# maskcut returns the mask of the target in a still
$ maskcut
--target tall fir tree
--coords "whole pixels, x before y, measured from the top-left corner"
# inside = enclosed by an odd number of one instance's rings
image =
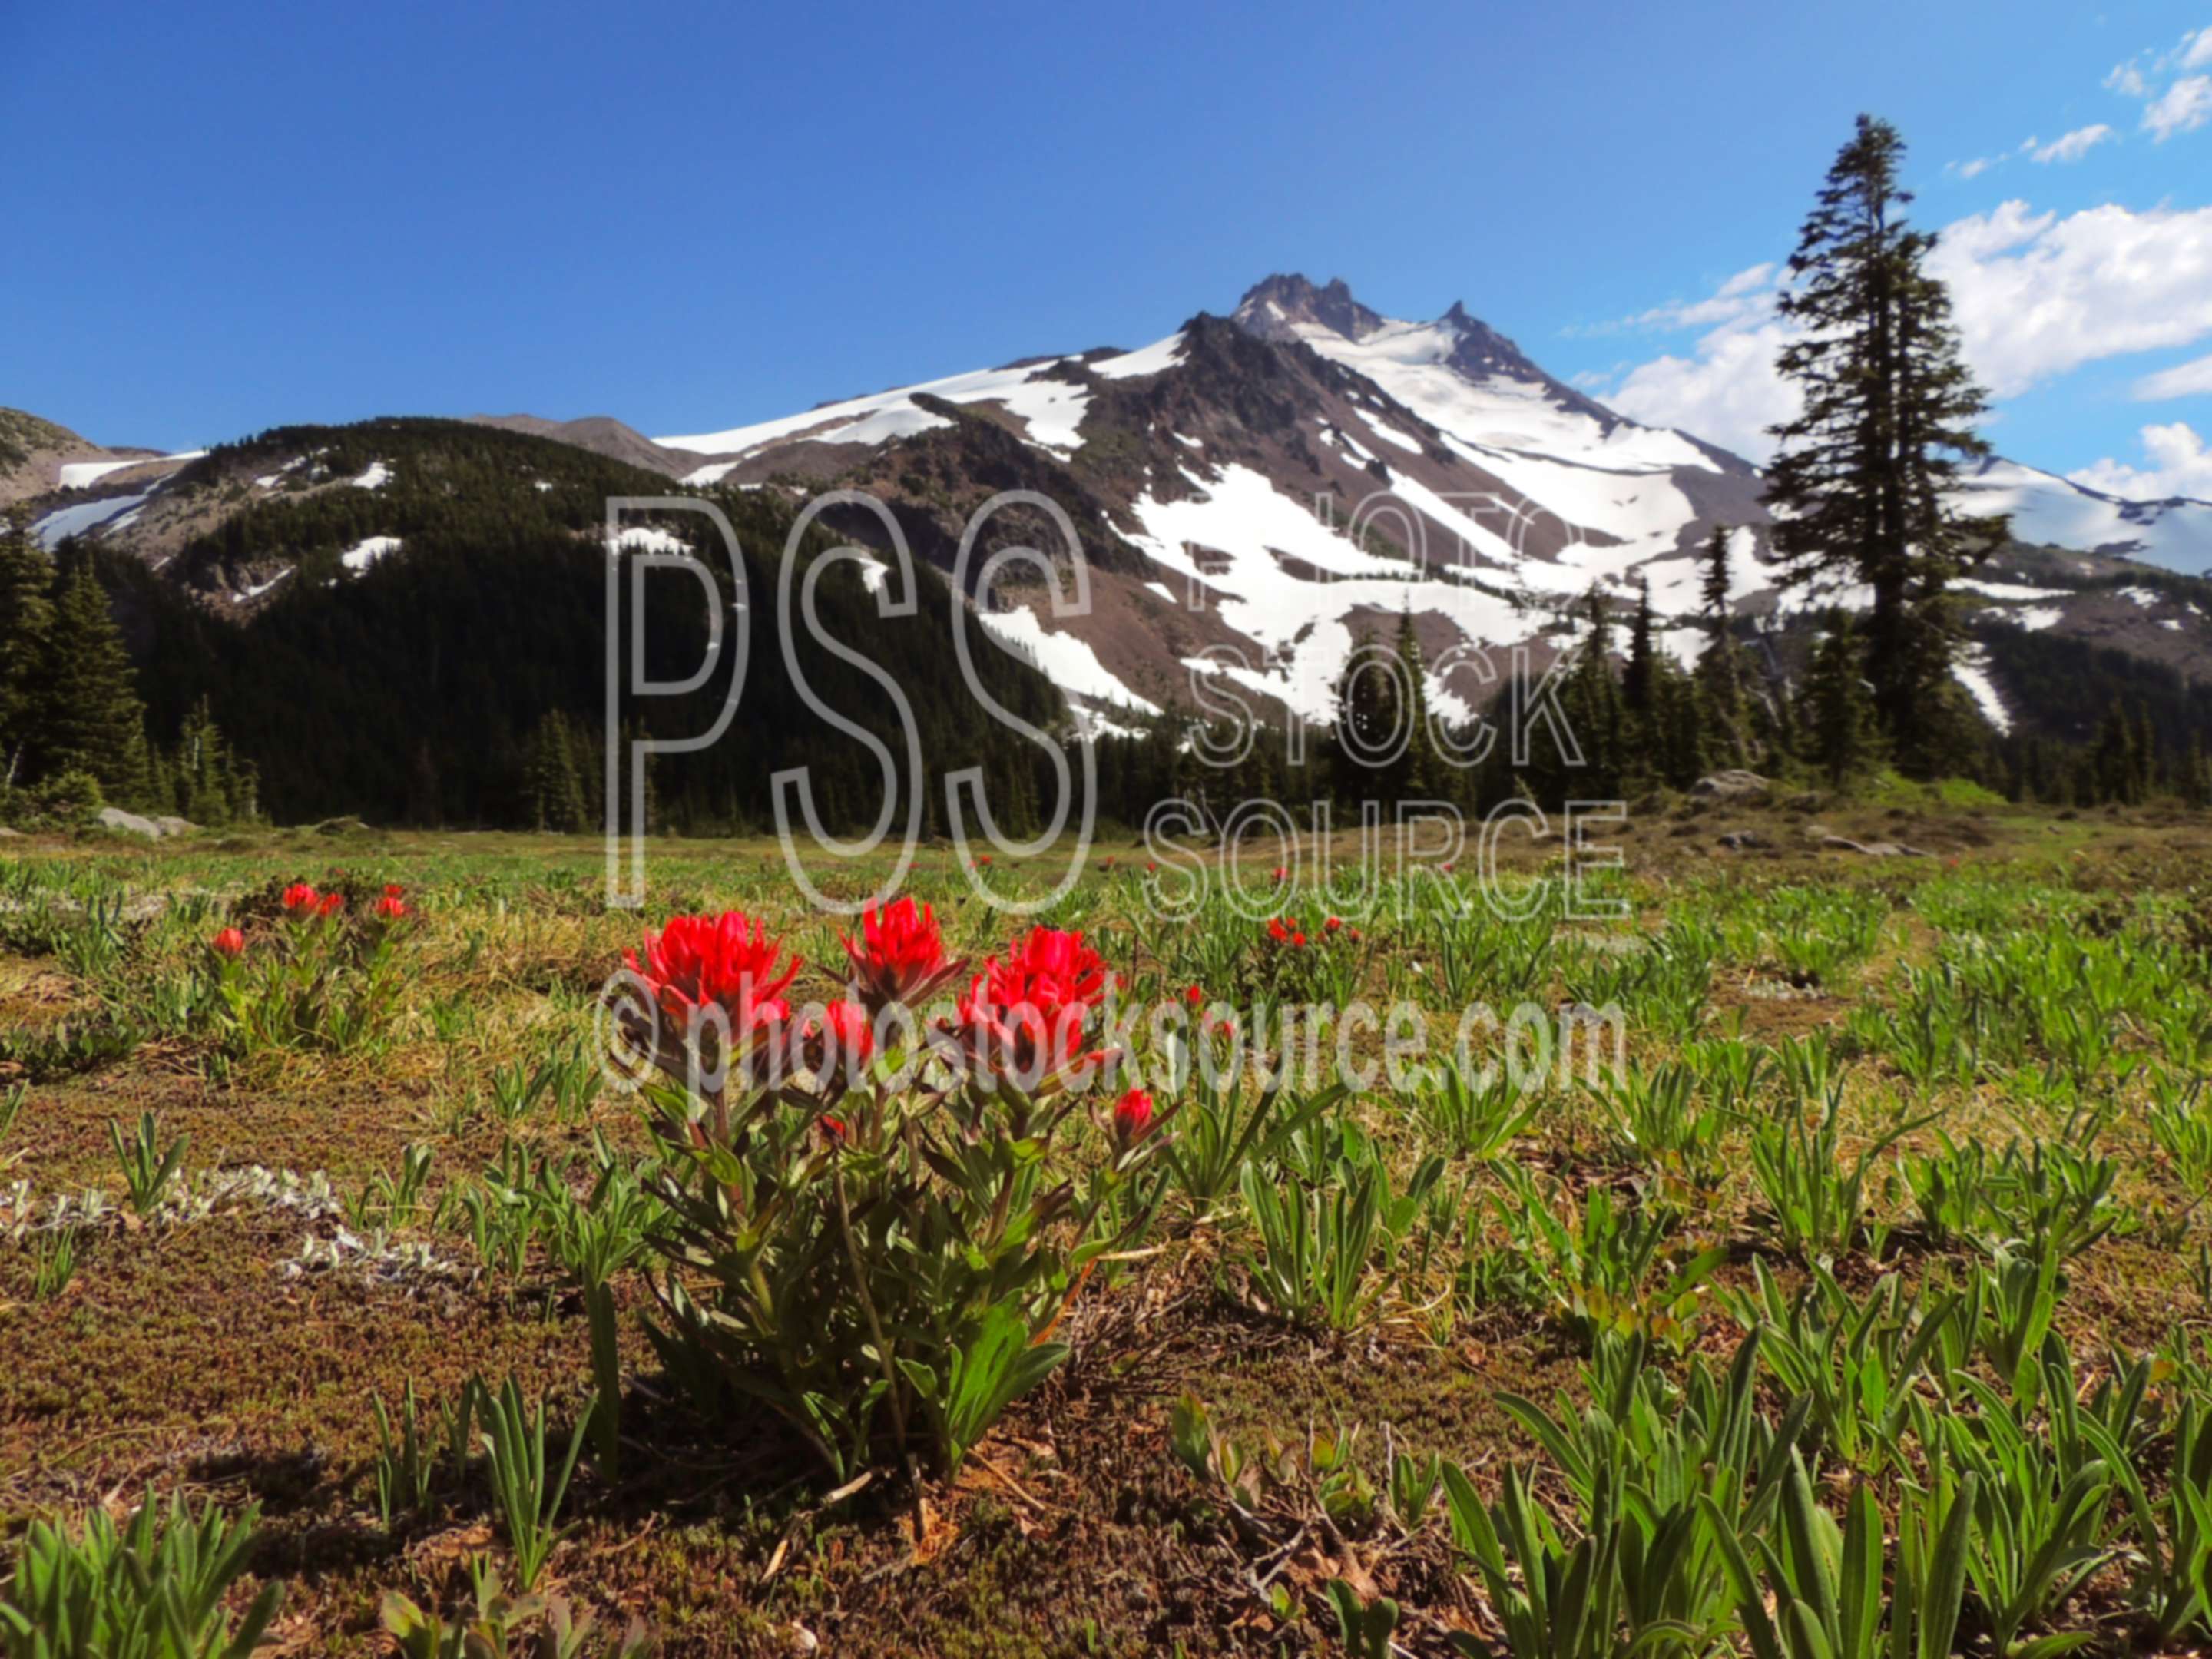
[[[1803,718],[1811,759],[1838,786],[1870,767],[1879,751],[1875,715],[1861,639],[1850,612],[1837,609],[1830,613],[1826,635],[1816,649],[1803,690]]]
[[[1337,798],[1347,803],[1382,797],[1393,732],[1402,730],[1395,678],[1371,629],[1363,626],[1354,637],[1352,649],[1336,687],[1330,753],[1332,783]]]
[[[1972,426],[1988,403],[1961,358],[1946,287],[1925,268],[1936,237],[1910,228],[1901,211],[1913,198],[1899,183],[1905,145],[1890,124],[1862,115],[1854,138],[1840,150],[1802,229],[1778,309],[1795,336],[1778,355],[1778,368],[1802,396],[1802,413],[1771,430],[1779,442],[1765,498],[1778,513],[1772,537],[1802,581],[1825,575],[1865,584],[1873,595],[1865,642],[1878,720],[1905,767],[1924,770],[1918,711],[1947,681],[1962,630],[1948,593],[1953,580],[2008,532],[2005,519],[1963,516],[1953,507],[1960,461],[1990,453]]]
[[[1580,757],[1580,765],[1570,765],[1563,750],[1534,747],[1526,781],[1540,803],[1549,806],[1571,799],[1599,799],[1612,798],[1620,787],[1623,769],[1625,714],[1620,690],[1613,672],[1611,618],[1604,592],[1594,584],[1583,605],[1589,632],[1578,647],[1559,694],[1558,704]]]
[[[528,809],[534,827],[539,830],[575,834],[588,827],[585,791],[568,720],[559,709],[552,709],[541,717],[528,742],[526,786]]]
[[[0,790],[29,780],[27,763],[40,713],[40,679],[47,658],[54,616],[50,593],[53,573],[50,561],[32,538],[30,510],[20,503],[10,507],[0,526]]]
[[[1406,702],[1403,718],[1407,736],[1404,753],[1391,769],[1387,785],[1388,799],[1397,800],[1434,799],[1440,793],[1439,769],[1431,740],[1426,687],[1426,659],[1417,637],[1409,606],[1401,611],[1396,642],[1399,681],[1392,694]]]
[[[1622,701],[1628,712],[1638,716],[1650,715],[1656,705],[1654,623],[1648,578],[1639,577],[1637,605],[1631,626],[1629,651],[1621,684]]]
[[[61,580],[38,690],[41,724],[37,744],[47,774],[81,769],[96,778],[109,799],[133,804],[144,799],[149,785],[143,708],[135,692],[135,673],[105,592],[86,554],[74,557]]]
[[[256,817],[253,768],[240,761],[213,718],[210,700],[204,696],[186,713],[173,757],[155,756],[156,775],[151,793],[188,819],[204,826],[218,826]]]
[[[1701,552],[1700,596],[1709,640],[1693,675],[1700,702],[1705,748],[1724,765],[1742,766],[1756,758],[1745,684],[1750,678],[1732,629],[1731,526],[1717,524]]]

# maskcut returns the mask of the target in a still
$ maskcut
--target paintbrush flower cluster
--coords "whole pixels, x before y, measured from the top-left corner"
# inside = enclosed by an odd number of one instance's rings
[[[672,1229],[664,1241],[651,1333],[672,1373],[714,1413],[766,1402],[842,1478],[884,1463],[952,1468],[1009,1403],[1044,1380],[1067,1353],[1053,1332],[1099,1257],[1125,1246],[1151,1219],[1136,1176],[1166,1144],[1171,1111],[1139,1090],[1101,1090],[1120,1056],[1099,1037],[1111,971],[1082,933],[1037,927],[979,963],[955,957],[930,907],[905,899],[866,910],[844,946],[842,983],[826,1002],[801,1002],[802,963],[757,919],[738,913],[678,917],[646,936],[610,995],[620,1048],[650,1103]]]

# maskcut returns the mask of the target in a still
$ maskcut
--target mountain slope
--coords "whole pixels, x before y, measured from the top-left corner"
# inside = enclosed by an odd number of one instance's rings
[[[915,548],[949,567],[969,514],[1000,489],[1034,489],[1066,505],[1094,572],[1089,616],[1052,615],[1040,583],[996,584],[979,599],[997,629],[1026,645],[1084,701],[1144,711],[1194,696],[1194,672],[1310,718],[1324,718],[1357,638],[1411,611],[1433,656],[1460,644],[1543,643],[1594,581],[1625,596],[1629,572],[1662,560],[1654,581],[1686,600],[1694,586],[1690,552],[1712,521],[1757,521],[1755,471],[1692,439],[1629,422],[1538,370],[1509,342],[1455,306],[1435,325],[1397,324],[1361,307],[1345,288],[1276,276],[1250,291],[1232,318],[1197,315],[1175,334],[1141,349],[1036,359],[823,406],[775,422],[657,441],[702,456],[691,482],[866,487],[888,501]],[[1465,669],[1441,675],[1438,695],[1468,708],[1481,683]]]
[[[555,440],[668,477],[678,477],[696,465],[696,461],[684,453],[667,450],[611,416],[594,416],[559,422],[525,413],[503,416],[475,416],[468,417],[471,422]]]
[[[959,585],[1006,650],[1042,669],[1101,729],[1127,729],[1158,709],[1226,702],[1325,720],[1355,646],[1409,616],[1432,667],[1431,697],[1453,714],[1470,714],[1492,690],[1468,654],[1525,646],[1537,668],[1577,637],[1593,587],[1625,608],[1648,583],[1666,648],[1687,659],[1703,647],[1698,555],[1716,525],[1733,526],[1731,602],[1786,665],[1802,655],[1779,646],[1852,593],[1786,586],[1769,560],[1758,469],[1696,435],[1632,422],[1553,375],[1458,302],[1428,323],[1384,317],[1342,283],[1279,274],[1252,287],[1227,317],[1201,313],[1152,345],[1039,356],[714,431],[651,439],[606,416],[563,422],[515,415],[445,423],[427,469],[379,449],[378,434],[422,422],[282,429],[203,457],[80,465],[64,480],[50,440],[40,477],[86,485],[37,499],[40,539],[80,535],[137,557],[212,615],[242,621],[276,602],[295,569],[313,583],[355,580],[420,538],[410,514],[447,513],[441,495],[471,499],[483,538],[537,534],[550,513],[577,536],[599,515],[590,493],[710,493],[723,502],[774,501],[784,521],[828,489],[866,491],[919,558],[951,574],[977,526]],[[2067,722],[2079,712],[2049,704],[2048,678],[2015,669],[2014,635],[2120,651],[2185,676],[2212,670],[2212,607],[2151,585],[2152,569],[2212,570],[2212,505],[2124,502],[2002,460],[1968,481],[1969,507],[2012,513],[2017,535],[1964,586],[1986,649],[1960,677],[1995,725]],[[822,528],[882,552],[894,538],[876,513],[848,503],[822,514]],[[1085,591],[1070,592],[1064,553],[1071,539],[1085,555]],[[629,482],[613,489],[591,466],[617,466]]]
[[[1631,422],[1553,376],[1458,302],[1426,324],[1387,318],[1361,303],[1344,283],[1279,274],[1249,289],[1228,319],[1201,314],[1152,346],[1039,358],[835,403],[780,419],[657,441],[699,456],[692,483],[870,489],[888,501],[915,549],[949,568],[969,514],[1002,489],[1036,489],[1066,506],[1094,572],[1089,614],[1055,613],[1040,580],[997,583],[977,597],[997,630],[1024,645],[1081,702],[1141,712],[1218,690],[1324,719],[1356,639],[1410,611],[1431,662],[1455,647],[1528,645],[1539,664],[1573,634],[1572,610],[1594,585],[1624,604],[1648,581],[1669,649],[1686,658],[1699,649],[1698,552],[1717,524],[1735,526],[1734,603],[1768,627],[1792,626],[1841,595],[1784,587],[1768,558],[1758,469],[1692,434]],[[2186,611],[2158,614],[2109,596],[2137,559],[2185,571],[2212,568],[2212,505],[2122,503],[2010,463],[1991,463],[1972,483],[1974,509],[2013,511],[2020,539],[1979,573],[1988,622],[2139,652],[2153,661],[2196,660],[2204,644],[2203,619]],[[1961,677],[1997,723],[2008,722],[2002,667]],[[1469,708],[1481,688],[1474,673],[1445,668],[1431,690],[1449,707]],[[850,514],[839,527],[878,542],[881,531]],[[1032,517],[1018,520],[1036,545],[1055,542]],[[2054,564],[2033,550],[2046,543],[2079,556]]]
[[[92,442],[57,423],[19,410],[0,408],[0,507],[64,490],[81,489],[112,479],[116,483],[160,476],[169,459],[155,451],[133,447],[109,448]]]
[[[155,490],[131,522],[79,540],[112,589],[157,742],[167,743],[199,699],[261,776],[262,801],[281,822],[357,811],[378,821],[525,823],[538,737],[550,714],[565,717],[587,789],[599,775],[592,746],[603,727],[606,639],[609,556],[690,547],[735,603],[727,557],[703,516],[675,513],[639,519],[607,544],[606,499],[668,495],[667,480],[569,444],[472,422],[385,418],[351,426],[283,428],[210,452]],[[791,533],[793,510],[780,495],[734,494],[721,503],[743,551],[751,641],[736,718],[710,750],[657,761],[654,788],[670,820],[699,827],[769,821],[774,772],[809,763],[823,819],[842,830],[872,818],[882,788],[869,750],[823,721],[802,694],[775,630],[776,560]],[[935,806],[945,770],[981,765],[997,803],[1028,799],[1030,753],[980,720],[947,650],[955,600],[941,580],[921,571],[911,616],[884,616],[866,572],[839,567],[814,586],[816,610],[830,635],[895,678],[915,717]],[[648,572],[644,636],[653,678],[682,679],[704,659],[706,611],[697,586],[682,573]],[[880,688],[808,633],[794,641],[798,668],[823,703],[897,749],[901,731]],[[623,722],[641,734],[679,738],[713,728],[732,672],[727,653],[708,684],[689,696],[625,702]],[[1065,707],[1048,681],[1021,660],[981,651],[975,669],[993,696],[1033,724],[1055,724]],[[828,550],[819,532],[799,538],[803,566]]]

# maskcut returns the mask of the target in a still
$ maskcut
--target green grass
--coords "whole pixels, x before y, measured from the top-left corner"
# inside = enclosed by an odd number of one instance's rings
[[[2130,1474],[2081,1525],[2088,1547],[2160,1559],[2184,1515],[2167,1473],[2181,1409],[2211,1410],[2212,1229],[2174,1126],[2199,1112],[2212,996],[2212,911],[2196,825],[2050,818],[1921,798],[1936,858],[1872,861],[1809,851],[1771,814],[1772,857],[1708,857],[1717,814],[1635,826],[1626,924],[1439,919],[1437,887],[1312,982],[1412,999],[1440,1033],[1468,994],[1617,997],[1633,1076],[1618,1091],[1540,1084],[1513,1138],[1455,1146],[1433,1102],[1377,1085],[1256,1146],[1249,1182],[1298,1206],[1373,1182],[1375,1212],[1342,1295],[1306,1304],[1274,1275],[1241,1183],[1212,1178],[1203,1203],[1170,1186],[1142,1247],[1086,1279],[1054,1334],[1073,1357],[979,1443],[954,1480],[926,1482],[920,1521],[893,1468],[832,1502],[808,1458],[758,1410],[703,1413],[671,1381],[639,1318],[654,1299],[638,1254],[609,1273],[621,1398],[619,1458],[604,1458],[584,1408],[609,1375],[571,1260],[605,1164],[635,1172],[650,1141],[634,1100],[535,1076],[592,1048],[596,989],[648,921],[725,906],[767,915],[811,964],[794,996],[835,994],[840,927],[802,910],[766,842],[658,843],[642,916],[605,912],[597,843],[520,836],[274,831],[153,847],[38,845],[0,868],[0,1098],[27,1079],[0,1153],[0,1559],[34,1520],[79,1525],[89,1495],[144,1489],[260,1516],[232,1612],[281,1583],[276,1632],[297,1651],[379,1654],[387,1595],[451,1620],[477,1604],[472,1560],[520,1584],[508,1518],[482,1448],[425,1476],[426,1501],[379,1510],[377,1399],[416,1398],[426,1435],[477,1376],[544,1401],[554,1456],[585,1441],[534,1588],[598,1620],[599,1648],[641,1616],[669,1654],[787,1653],[799,1628],[838,1653],[1003,1656],[1336,1651],[1330,1579],[1398,1602],[1405,1650],[1442,1654],[1449,1632],[1492,1632],[1493,1591],[1435,1503],[1414,1526],[1392,1519],[1392,1455],[1448,1460],[1486,1506],[1518,1468],[1569,1549],[1625,1521],[1531,1425],[1615,1409],[1601,1462],[1664,1498],[1668,1425],[1707,1422],[1747,1328],[1772,1318],[1784,1366],[1827,1379],[1797,1446],[1809,1480],[1711,1496],[1753,1549],[1753,1576],[1819,1601],[1784,1533],[1869,1528],[1852,1492],[1875,1504],[1883,1551],[1900,1515],[1936,1538],[1946,1485],[1970,1465],[2028,1528],[2102,1432]],[[364,1029],[334,1045],[240,1036],[198,994],[217,927],[277,949],[283,885],[298,878],[368,896],[398,882],[422,913]],[[1087,932],[1139,994],[1201,984],[1253,1019],[1252,993],[1289,981],[1260,927],[1217,909],[1172,928],[1144,916],[1141,851],[1121,846],[1042,919]],[[1994,1533],[1978,1532],[1952,1651],[1978,1653],[1991,1626],[2129,1650],[2145,1616],[2185,1645],[2205,1636],[2174,1569],[2137,1593],[2117,1556],[2063,1600],[2012,1577]],[[1184,1468],[1167,1444],[1174,1402],[1188,1393],[1265,1474],[1231,1491]],[[961,954],[995,950],[1017,925],[962,893],[948,854],[927,850],[914,877]],[[1741,1641],[1718,1556],[1670,1590],[1711,1646]],[[134,1157],[147,1113],[155,1159],[183,1145],[174,1177],[134,1211],[115,1136]],[[2131,1422],[2085,1431],[2064,1407],[2118,1424],[2100,1384],[2162,1354]],[[1772,1432],[1791,1401],[1775,1357],[1752,1350],[1752,1412]],[[1893,1381],[1919,1323],[1972,1304],[1981,1322],[1932,1332]],[[76,1258],[64,1283],[40,1286],[59,1218]],[[1087,1128],[1060,1157],[1078,1179],[1104,1143]],[[1036,891],[1059,872],[1049,861],[997,873]],[[1517,848],[1516,881],[1546,874],[1556,853]],[[823,871],[823,885],[857,894],[868,872]],[[2025,1270],[2043,1237],[2072,1254]],[[1937,1203],[1929,1170],[1972,1190]],[[507,1601],[517,1635],[547,1618]],[[2071,1385],[2031,1364],[2066,1355]]]

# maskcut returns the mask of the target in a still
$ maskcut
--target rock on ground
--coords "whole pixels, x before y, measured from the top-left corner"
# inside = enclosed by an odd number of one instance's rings
[[[1761,775],[1744,769],[1736,768],[1724,769],[1701,778],[1692,787],[1690,793],[1693,797],[1710,799],[1737,799],[1763,793],[1770,787],[1769,781]]]
[[[105,828],[142,836],[150,839],[160,839],[191,832],[198,827],[188,821],[173,816],[149,818],[112,806],[101,808],[96,821]]]

